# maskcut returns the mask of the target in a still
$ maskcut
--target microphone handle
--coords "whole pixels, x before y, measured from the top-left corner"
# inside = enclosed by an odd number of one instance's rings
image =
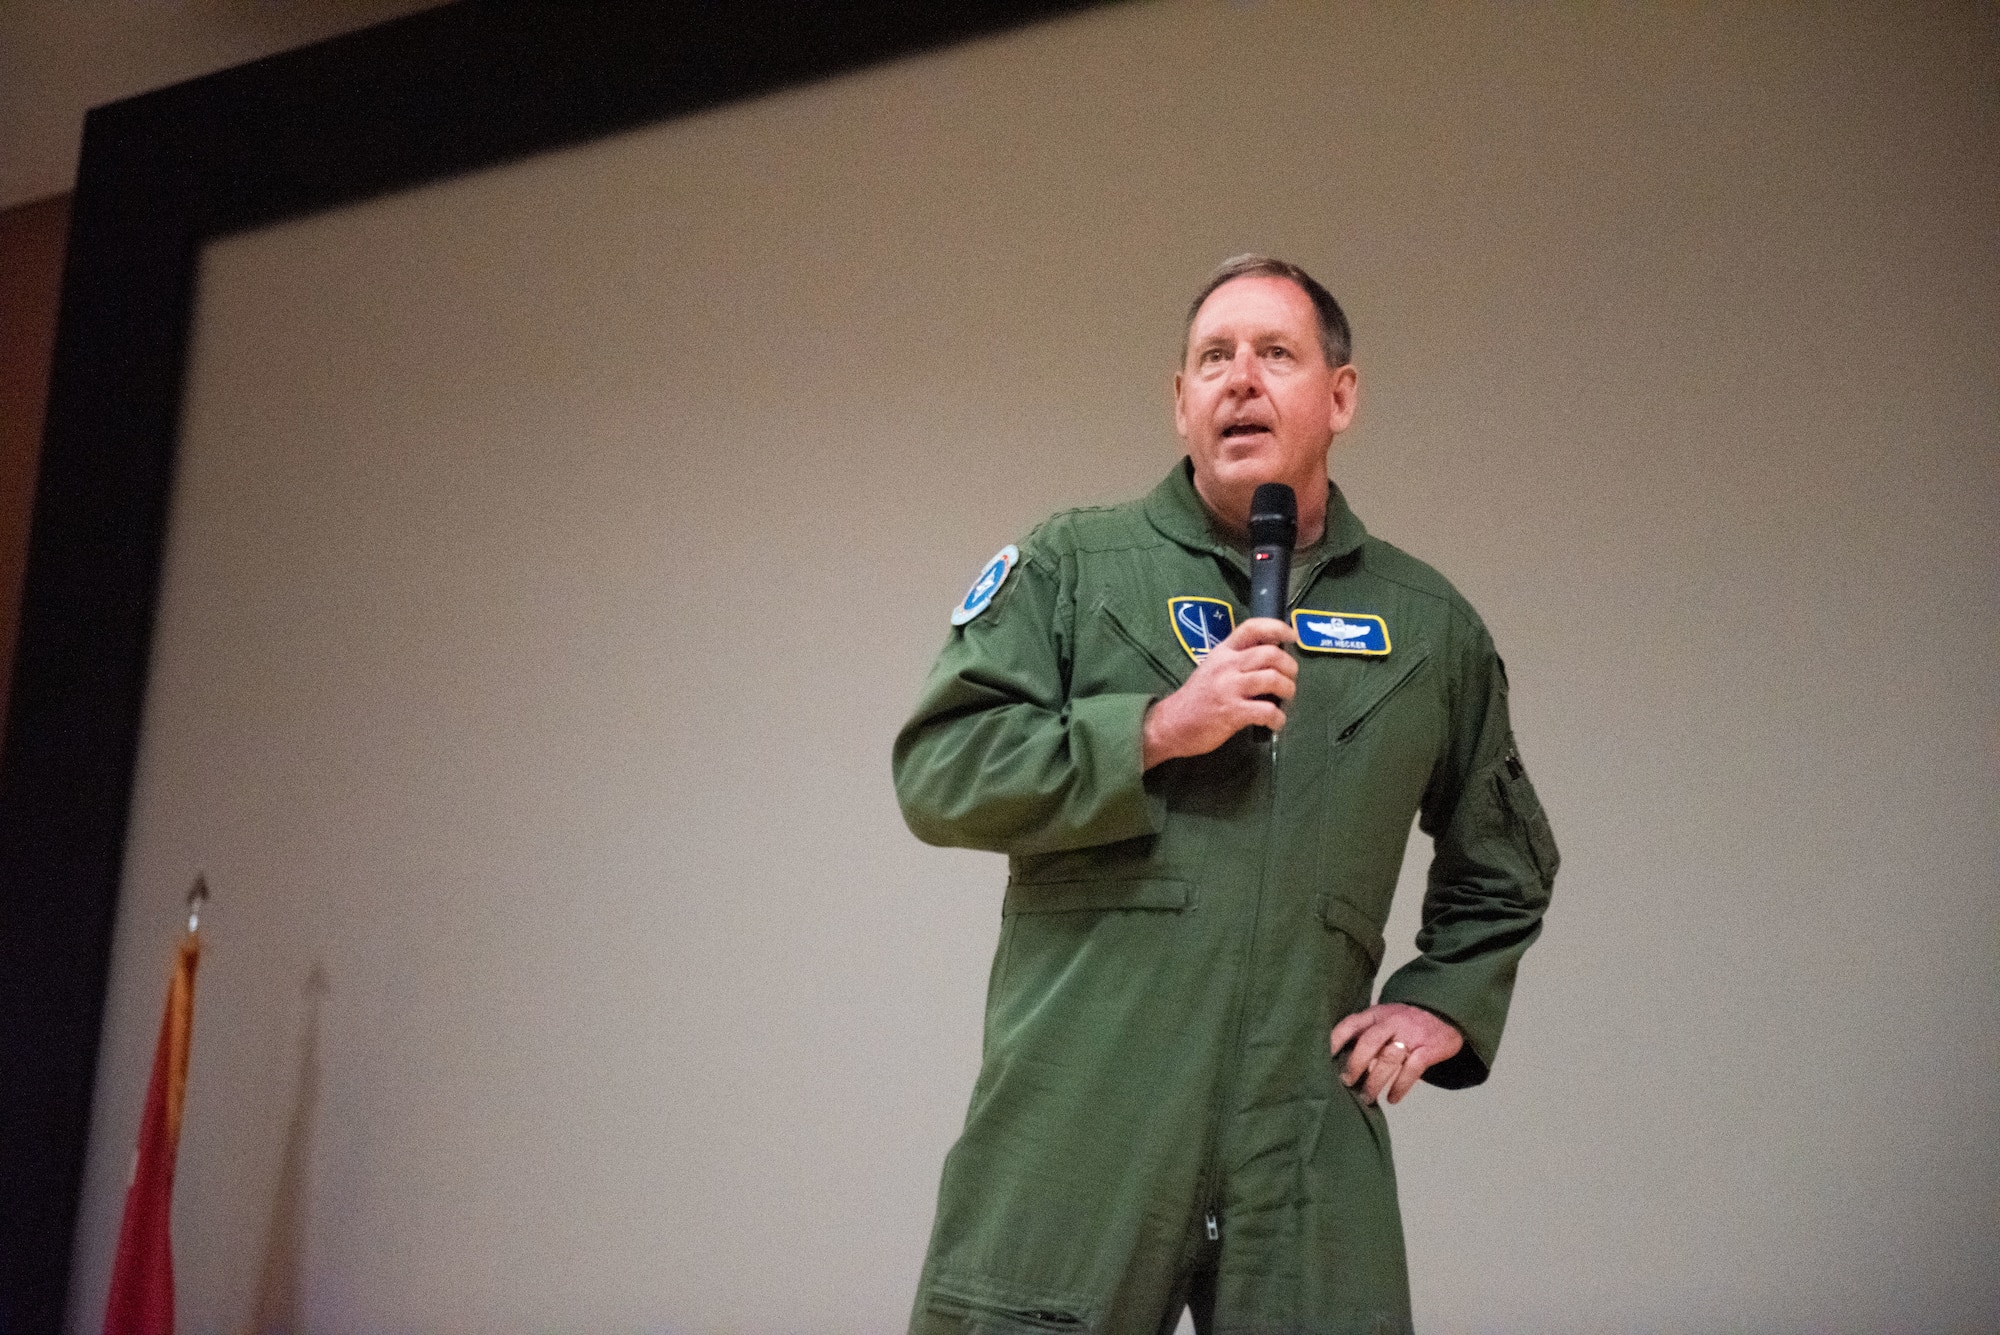
[[[1255,546],[1251,553],[1251,570],[1250,616],[1283,620],[1292,553],[1289,547],[1277,544]]]
[[[1252,547],[1250,564],[1250,616],[1283,620],[1292,553],[1289,545],[1269,544]],[[1261,743],[1271,741],[1271,730],[1260,725],[1253,725],[1250,731],[1252,740]],[[1264,700],[1275,704],[1280,703],[1275,696],[1263,696]]]

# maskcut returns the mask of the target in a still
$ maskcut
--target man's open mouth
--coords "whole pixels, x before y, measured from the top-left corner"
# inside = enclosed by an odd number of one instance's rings
[[[1221,433],[1224,438],[1233,438],[1247,436],[1255,434],[1267,434],[1271,431],[1268,426],[1252,423],[1240,423],[1225,427]]]

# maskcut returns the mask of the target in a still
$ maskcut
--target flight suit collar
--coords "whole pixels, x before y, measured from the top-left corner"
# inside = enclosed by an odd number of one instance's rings
[[[1212,518],[1193,484],[1191,459],[1184,458],[1145,499],[1143,506],[1148,521],[1163,535],[1187,549],[1212,553],[1248,577],[1248,556]],[[1361,547],[1366,537],[1366,529],[1347,504],[1340,488],[1329,482],[1326,530],[1319,543],[1307,550],[1314,565],[1344,557]]]

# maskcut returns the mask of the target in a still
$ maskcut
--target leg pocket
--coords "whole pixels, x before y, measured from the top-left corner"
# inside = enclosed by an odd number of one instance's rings
[[[1041,1292],[1022,1285],[993,1280],[983,1276],[947,1273],[937,1277],[929,1286],[921,1310],[928,1316],[945,1318],[958,1323],[950,1328],[971,1335],[974,1331],[984,1335],[1044,1335],[1049,1332],[1079,1335],[1092,1329],[1092,1303],[1076,1295]],[[927,1322],[921,1329],[939,1330],[935,1322]]]

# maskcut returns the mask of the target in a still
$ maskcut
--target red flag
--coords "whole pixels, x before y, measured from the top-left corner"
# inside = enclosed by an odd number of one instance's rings
[[[198,935],[191,930],[182,940],[168,990],[123,1217],[104,1321],[104,1335],[172,1335],[174,1328],[174,1296],[170,1225],[173,1181],[189,1058],[195,974],[199,951]]]

